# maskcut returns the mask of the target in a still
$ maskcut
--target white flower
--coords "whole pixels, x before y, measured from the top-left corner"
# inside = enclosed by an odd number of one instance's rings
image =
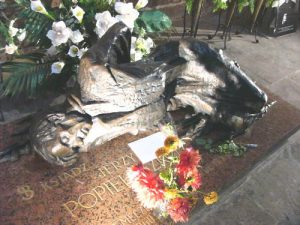
[[[10,22],[9,28],[8,32],[10,36],[10,37],[14,37],[17,33],[19,30],[18,28],[13,27],[13,26],[15,22],[15,20],[13,20],[11,21]]]
[[[70,47],[68,53],[68,55],[72,57],[76,57],[79,51],[79,48],[77,46],[73,45],[71,46]]]
[[[122,15],[127,14],[133,9],[134,9],[133,7],[133,3],[116,2],[114,7],[116,12]]]
[[[84,15],[85,13],[85,12],[81,7],[77,6],[75,8],[71,8],[72,13],[75,18],[81,23]]]
[[[44,6],[43,5],[40,0],[32,0],[31,3],[31,9],[36,12],[40,13],[45,14],[47,15],[48,13]]]
[[[51,71],[53,74],[57,74],[61,73],[62,70],[65,65],[65,63],[63,62],[56,62],[52,64],[51,67]]]
[[[58,46],[61,44],[66,43],[71,36],[72,35],[72,31],[70,28],[66,27],[65,23],[62,21],[58,21],[60,22],[53,22],[52,29],[53,30],[48,31],[47,36],[52,42],[52,45],[57,46]]]
[[[143,57],[143,53],[139,50],[131,50],[130,53],[131,61],[135,61],[134,62],[142,59]]]
[[[77,55],[80,60],[81,58],[84,54],[84,53],[88,51],[88,48],[83,48],[79,49],[79,50]]]
[[[117,19],[122,22],[129,28],[132,30],[134,27],[134,23],[136,19],[137,19],[139,15],[138,11],[134,9],[130,14],[121,15],[117,15],[116,18]]]
[[[145,7],[148,3],[148,0],[139,0],[136,5],[135,8],[138,10]]]
[[[84,40],[84,38],[80,31],[78,30],[74,31],[73,31],[71,36],[70,38],[72,42],[76,44]]]
[[[10,44],[5,46],[5,53],[10,54],[14,54],[18,48],[14,43],[12,43]]]
[[[46,53],[48,54],[46,55],[53,56],[55,55],[59,52],[56,47],[52,45],[49,49],[47,49]]]
[[[105,11],[102,13],[98,13],[95,15],[96,23],[95,31],[99,37],[100,38],[105,34],[108,29],[118,21],[116,18],[112,17],[109,11]]]
[[[24,29],[19,29],[19,35],[17,37],[20,42],[21,42],[25,39],[26,35],[26,30]]]
[[[132,30],[134,26],[134,21],[138,18],[139,14],[139,12],[135,9],[133,8],[133,4],[131,3],[116,2],[115,5],[115,11],[119,13],[121,15],[117,15],[116,18],[117,19],[122,22],[129,28]]]

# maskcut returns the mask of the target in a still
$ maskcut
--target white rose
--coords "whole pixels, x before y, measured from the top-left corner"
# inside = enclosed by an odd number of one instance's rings
[[[139,0],[136,5],[135,8],[138,10],[145,7],[148,3],[148,0]]]
[[[86,52],[88,51],[88,48],[83,48],[79,49],[79,50],[77,55],[80,60],[81,58],[85,53]]]
[[[151,48],[155,47],[154,46],[154,43],[152,39],[149,37],[145,40],[145,46],[147,54],[149,54],[151,50]]]
[[[21,42],[25,39],[26,35],[26,31],[27,30],[23,29],[18,30],[20,31],[19,35],[17,37],[20,42]]]
[[[36,12],[44,14],[48,14],[47,10],[45,8],[41,2],[40,0],[33,0],[35,1],[31,1],[31,9]]]
[[[116,18],[112,17],[109,11],[105,11],[102,13],[98,13],[95,15],[96,23],[95,31],[97,34],[99,38],[101,38],[111,26],[115,24],[115,23],[119,21]]]
[[[62,21],[58,21],[60,22],[54,22],[52,26],[52,30],[49,30],[47,34],[47,37],[52,41],[52,45],[57,46],[58,46],[61,44],[66,43],[71,36],[72,35],[72,31],[70,28],[66,27],[65,23]]]
[[[18,47],[13,43],[10,44],[5,46],[5,53],[9,54],[13,54],[17,51]]]
[[[127,14],[133,9],[134,9],[133,7],[133,3],[132,3],[116,2],[114,7],[116,12],[122,15]]]
[[[71,8],[72,13],[75,18],[81,23],[84,15],[85,13],[85,12],[81,7],[77,6],[75,8]]]
[[[76,57],[79,51],[79,48],[77,46],[73,45],[71,46],[70,47],[68,53],[68,55],[72,57]]]
[[[65,63],[63,62],[56,62],[52,64],[51,67],[51,71],[53,74],[57,74],[61,73],[62,70],[65,65]]]
[[[139,13],[136,9],[132,9],[129,13],[130,14],[117,15],[116,18],[117,19],[122,22],[129,28],[132,30],[134,27],[134,23],[137,18],[138,18],[139,14]]]
[[[18,28],[13,27],[13,26],[15,22],[15,20],[13,20],[11,21],[10,22],[9,28],[8,32],[10,36],[10,37],[14,37],[17,33],[19,30]]]
[[[72,42],[76,44],[84,40],[84,38],[80,31],[78,30],[74,31],[73,31],[71,36],[70,38]]]
[[[46,55],[53,56],[55,55],[59,52],[55,46],[51,46],[49,49],[48,48],[46,52],[48,54]]]

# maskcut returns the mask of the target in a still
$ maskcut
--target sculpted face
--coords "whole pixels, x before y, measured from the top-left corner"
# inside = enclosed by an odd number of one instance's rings
[[[90,129],[91,125],[85,121],[74,124],[74,118],[69,118],[64,114],[49,114],[43,120],[39,121],[36,127],[36,132],[33,133],[33,141],[36,140],[33,145],[36,151],[45,159],[49,162],[53,164],[67,166],[71,165],[76,161],[78,157],[78,153],[82,151],[83,144],[83,140],[86,136]]]

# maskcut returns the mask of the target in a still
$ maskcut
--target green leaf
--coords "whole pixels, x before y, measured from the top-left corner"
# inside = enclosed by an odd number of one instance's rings
[[[139,34],[139,30],[143,28],[147,33],[163,32],[164,31],[168,29],[172,26],[172,22],[170,18],[164,13],[158,10],[149,10],[141,12],[138,18],[135,22],[135,32]]]
[[[191,13],[194,1],[195,0],[186,0],[186,9],[188,14],[190,14]]]
[[[48,61],[42,62],[42,54],[38,53],[34,54],[20,56],[16,58],[18,61],[8,62],[2,63],[2,68],[3,72],[10,74],[8,78],[4,80],[4,85],[3,83],[4,91],[4,95],[13,96],[20,95],[18,94],[24,93],[30,96],[34,96],[37,92],[38,88],[45,80],[47,76],[51,74],[51,67],[52,61]]]
[[[168,184],[172,182],[171,181],[172,177],[170,172],[168,171],[170,170],[166,170],[161,172],[160,173],[159,175],[160,179],[161,179],[166,183]]]

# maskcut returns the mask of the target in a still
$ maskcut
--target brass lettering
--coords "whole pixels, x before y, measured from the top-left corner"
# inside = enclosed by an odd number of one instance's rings
[[[105,188],[102,186],[98,186],[92,189],[92,190],[97,196],[100,200],[104,200],[103,199],[101,195],[105,193]],[[99,193],[99,190],[98,190],[100,187],[102,191]]]
[[[81,169],[77,167],[76,168],[72,168],[70,171],[73,176],[76,177],[80,175],[81,173]]]
[[[22,200],[26,201],[32,199],[34,196],[34,192],[30,187],[29,185],[23,185],[25,186],[18,187],[17,190],[18,194],[21,195],[22,195]]]
[[[68,202],[63,204],[63,207],[70,213],[72,217],[75,217],[75,214],[73,214],[73,210],[74,212],[78,207],[78,203],[75,201],[68,201]],[[73,206],[71,209],[69,206],[70,203],[74,205]]]
[[[132,162],[136,162],[136,160],[133,155],[133,153],[129,154],[131,155],[126,155],[125,158],[131,159]],[[130,162],[129,164],[125,164],[127,165],[131,165]]]
[[[117,170],[123,167],[120,166],[120,163],[117,161],[113,161],[112,163],[111,161],[111,165]]]
[[[84,163],[80,165],[81,167],[82,172],[86,172],[90,170],[86,168],[86,164]]]
[[[118,175],[118,177],[123,184],[125,184],[129,189],[130,187],[130,185],[125,181],[121,175]]]
[[[47,184],[49,183],[45,182],[40,182],[41,185],[44,190],[44,191],[48,191],[48,189],[52,190],[52,187]]]
[[[83,208],[89,209],[94,207],[97,203],[98,199],[97,200],[97,196],[96,196],[92,193],[86,192],[88,193],[85,193],[79,196],[78,200],[78,204]],[[87,205],[88,204],[84,205],[82,201],[83,196],[92,196],[94,201],[93,204]]]
[[[119,188],[115,186],[119,183],[117,182],[113,183],[112,181],[109,181],[103,184],[111,194],[111,195],[115,194],[113,193],[116,192],[118,193],[122,191],[124,189],[119,190],[121,189],[117,189]]]
[[[65,173],[64,171],[63,176],[65,180],[74,178],[74,177],[66,172]]]
[[[104,177],[111,174],[111,173],[106,166],[102,166],[101,168],[98,168],[98,170],[102,175]]]
[[[49,180],[49,185],[50,183],[52,187],[57,187],[61,184],[60,183],[57,179],[58,178],[53,178]]]

